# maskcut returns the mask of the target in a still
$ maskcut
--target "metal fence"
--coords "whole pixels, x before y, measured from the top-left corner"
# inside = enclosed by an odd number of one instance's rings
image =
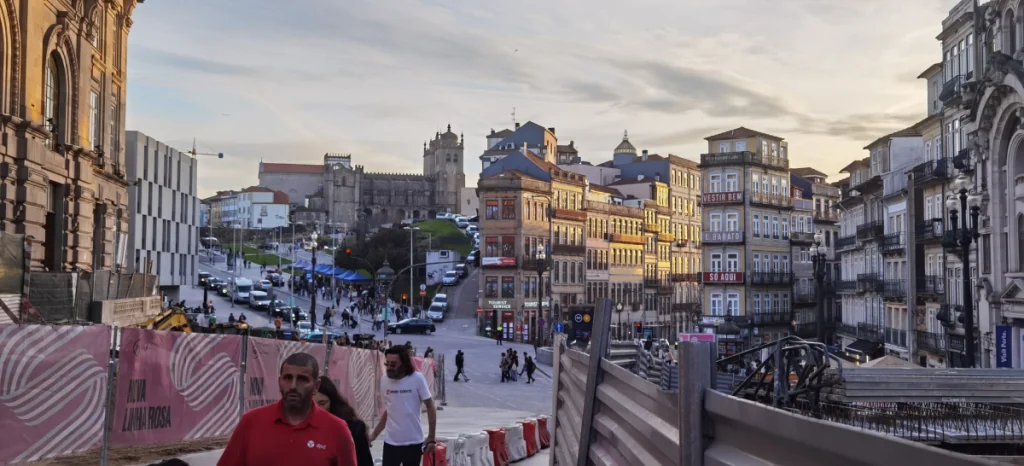
[[[567,348],[564,336],[558,335],[554,349],[552,465],[680,465],[684,466],[766,464],[837,465],[841,466],[925,464],[935,466],[994,464],[983,459],[959,454],[834,422],[793,413],[716,392],[712,344],[685,342],[679,344],[677,372],[680,388],[674,392],[663,389],[603,357],[609,350],[609,312],[597,312],[593,329],[602,329],[594,333],[590,354]],[[603,300],[599,306],[610,312],[611,302]]]

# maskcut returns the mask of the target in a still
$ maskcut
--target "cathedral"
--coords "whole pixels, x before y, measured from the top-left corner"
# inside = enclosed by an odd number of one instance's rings
[[[453,133],[449,124],[445,133],[437,132],[432,140],[424,143],[423,152],[423,174],[366,172],[361,165],[352,165],[351,155],[324,155],[324,169],[322,189],[323,201],[332,223],[345,223],[350,230],[375,228],[381,225],[416,219],[433,218],[437,212],[454,212],[458,210],[462,190],[465,186],[464,161],[464,138]]]

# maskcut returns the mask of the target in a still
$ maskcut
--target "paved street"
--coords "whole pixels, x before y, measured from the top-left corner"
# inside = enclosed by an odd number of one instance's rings
[[[550,367],[541,366],[535,376],[536,384],[526,384],[523,377],[517,382],[501,383],[498,366],[501,352],[510,348],[516,349],[522,356],[533,353],[533,346],[506,342],[500,346],[492,340],[475,335],[478,282],[478,269],[473,269],[469,277],[448,291],[451,313],[445,321],[437,323],[437,333],[430,335],[388,335],[396,345],[410,341],[420,355],[430,346],[436,353],[445,355],[447,366],[446,376],[447,402],[452,407],[485,407],[543,413],[551,413],[551,388]],[[211,295],[219,322],[226,322],[229,314],[234,313],[236,317],[243,311],[252,327],[272,327],[272,320],[266,312],[257,312],[237,303],[233,309],[228,298]],[[465,353],[466,369],[471,382],[453,382],[455,354],[459,349]],[[192,306],[202,302],[202,289],[183,286],[180,299],[185,299],[187,305]],[[212,265],[203,262],[199,270],[209,272],[219,278],[226,279],[231,276],[223,262]],[[372,333],[370,321],[361,320],[359,329],[342,329],[336,326],[332,329],[354,333]],[[259,279],[259,267],[239,270],[243,277]],[[308,310],[310,303],[306,298],[294,298],[296,305]],[[287,302],[290,296],[286,288],[278,288],[278,298]],[[327,307],[318,299],[318,319]],[[309,252],[301,251],[299,258],[309,260]],[[343,306],[349,301],[342,299]],[[377,331],[378,339],[383,334]]]

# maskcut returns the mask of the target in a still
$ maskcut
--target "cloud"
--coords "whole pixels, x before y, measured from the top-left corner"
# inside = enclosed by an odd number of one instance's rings
[[[801,118],[799,125],[786,130],[787,133],[806,134],[812,134],[839,137],[866,143],[890,133],[910,126],[923,119],[923,115],[916,113],[904,113],[898,114],[879,113],[875,114],[854,114],[828,119],[815,119],[807,117]]]

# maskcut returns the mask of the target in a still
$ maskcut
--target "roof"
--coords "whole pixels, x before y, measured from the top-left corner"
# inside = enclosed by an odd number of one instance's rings
[[[506,179],[524,179],[535,180],[537,179],[521,171],[512,169],[506,169],[501,172],[485,177],[481,178],[481,180]],[[542,181],[541,179],[536,181]]]
[[[261,166],[260,169],[261,173],[282,173],[305,174],[320,174],[324,172],[324,165],[314,164],[275,163],[267,163],[261,162]]]
[[[265,187],[257,186],[251,186],[242,190],[242,192],[274,192],[274,190]]]
[[[592,191],[594,191],[609,194],[613,196],[620,197],[624,197],[624,195],[618,190],[614,188],[595,184],[591,183],[589,186]]]
[[[646,177],[646,176],[642,179],[638,179],[634,177],[619,180],[609,184],[606,186],[617,186],[637,184],[649,184],[656,181],[653,177]]]
[[[847,165],[847,166],[840,170],[840,173],[850,173],[856,168],[861,166],[868,165],[870,161],[870,157],[866,157],[862,159],[855,160]]]
[[[737,128],[704,138],[705,140],[710,141],[732,139],[743,139],[755,137],[764,137],[782,141],[784,138],[779,137],[746,128],[741,126]]]
[[[555,170],[561,170],[556,165],[545,160],[528,151],[527,150],[524,154],[529,160],[536,164],[540,168],[546,171]],[[521,150],[520,153],[524,153]]]
[[[889,139],[899,137],[906,137],[921,136],[921,132],[915,127],[917,125],[899,130],[877,139],[871,143],[864,147],[864,149],[868,149],[877,145]]]
[[[278,204],[287,204],[291,201],[289,195],[281,191],[274,191],[273,203]]]
[[[492,133],[487,136],[489,138],[493,138],[497,137],[500,138],[504,138],[513,134],[515,132],[511,131],[513,130],[505,129],[495,132],[494,132],[492,128]]]
[[[578,153],[577,149],[574,146],[574,141],[570,141],[570,145],[557,145],[557,152],[562,153]]]
[[[939,63],[935,63],[931,65],[923,71],[920,74],[917,78],[922,79],[927,78],[941,71],[944,65],[940,62]]]
[[[814,176],[818,177],[827,178],[827,175],[817,170],[810,167],[803,167],[801,168],[794,168],[790,170],[791,174],[802,177]]]
[[[650,161],[655,161],[664,160],[667,158],[666,157],[658,155],[659,154],[647,154],[647,159],[645,160],[642,159],[642,156],[640,156],[635,160],[633,161],[637,162]]]
[[[637,150],[635,146],[630,143],[628,139],[628,129],[624,134],[622,141],[615,149],[613,153],[616,154],[626,153],[631,154],[636,154]]]

